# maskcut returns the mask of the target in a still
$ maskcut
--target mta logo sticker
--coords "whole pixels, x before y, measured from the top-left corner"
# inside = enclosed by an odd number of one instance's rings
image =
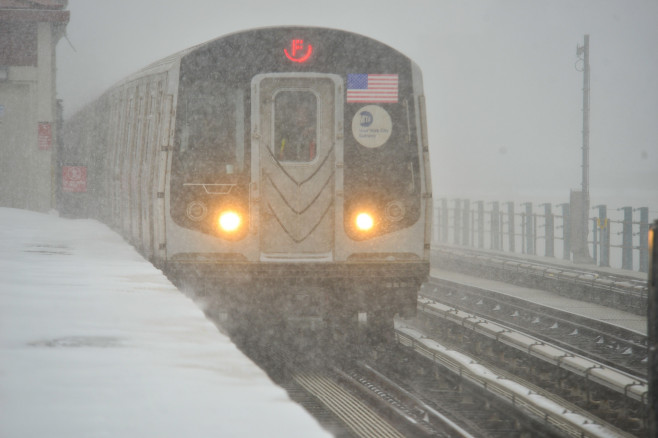
[[[373,122],[373,117],[371,113],[367,111],[362,111],[359,113],[360,121],[360,126],[363,127],[369,127]]]
[[[357,142],[363,146],[369,148],[375,148],[384,145],[390,137],[392,130],[392,124],[391,117],[385,109],[378,105],[368,105],[358,110],[354,116],[352,123],[352,133]]]

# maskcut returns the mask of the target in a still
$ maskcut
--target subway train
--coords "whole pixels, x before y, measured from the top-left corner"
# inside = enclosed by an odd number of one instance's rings
[[[352,320],[362,312],[369,323],[391,324],[394,314],[415,315],[418,288],[428,275],[432,201],[424,93],[420,68],[404,54],[374,39],[341,30],[307,27],[275,27],[254,29],[226,35],[169,56],[123,79],[64,123],[58,164],[59,172],[58,208],[63,216],[96,218],[112,227],[156,265],[183,287],[273,309],[278,302],[289,312]]]

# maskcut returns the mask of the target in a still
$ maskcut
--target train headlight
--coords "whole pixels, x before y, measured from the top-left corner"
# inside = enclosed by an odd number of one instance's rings
[[[239,229],[242,221],[241,216],[237,212],[230,210],[221,213],[219,217],[218,222],[220,229],[225,232],[230,233],[234,232]]]
[[[355,222],[357,229],[361,231],[369,231],[373,228],[374,224],[374,217],[370,214],[365,212],[361,212],[356,215]]]

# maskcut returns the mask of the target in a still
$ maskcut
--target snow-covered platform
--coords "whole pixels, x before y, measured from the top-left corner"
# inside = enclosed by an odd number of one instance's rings
[[[4,438],[18,437],[222,437],[269,436],[294,437],[329,436],[309,414],[296,404],[206,319],[202,311],[115,233],[102,224],[91,220],[68,220],[49,215],[0,207],[0,436]]]

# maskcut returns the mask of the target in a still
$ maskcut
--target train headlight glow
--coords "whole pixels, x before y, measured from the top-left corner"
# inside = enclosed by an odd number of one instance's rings
[[[364,231],[368,231],[372,229],[374,225],[374,220],[370,213],[362,212],[356,215],[355,222],[356,226],[358,230]]]
[[[239,214],[234,211],[225,211],[220,214],[218,222],[221,230],[230,233],[235,231],[239,229],[241,224],[241,218]]]

